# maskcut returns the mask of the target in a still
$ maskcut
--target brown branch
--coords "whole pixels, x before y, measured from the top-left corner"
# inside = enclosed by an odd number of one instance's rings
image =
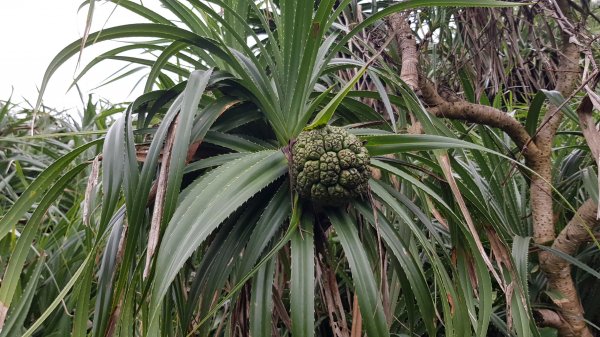
[[[416,42],[407,17],[410,12],[402,12],[400,13],[395,13],[389,17],[389,23],[396,34],[397,41],[401,53],[402,59],[400,78],[414,91],[419,95],[418,57]]]
[[[520,149],[524,149],[531,139],[529,134],[521,124],[509,115],[502,111],[489,106],[470,103],[463,100],[458,102],[446,102],[440,105],[428,109],[429,112],[439,117],[462,120],[469,122],[486,125],[498,128],[506,132]],[[537,147],[533,143],[528,145],[523,153],[536,153]]]
[[[565,324],[564,320],[562,318],[556,311],[547,309],[539,309],[534,311],[534,317],[537,325],[544,327],[551,327],[557,329]]]
[[[573,255],[582,243],[586,241],[590,236],[585,226],[597,226],[596,219],[596,207],[589,199],[579,209],[574,217],[557,237],[555,233],[555,221],[553,215],[552,182],[552,143],[563,116],[560,107],[550,104],[534,140],[540,151],[539,155],[528,163],[533,170],[539,175],[532,176],[531,189],[531,203],[533,218],[534,242],[545,245],[552,242],[552,247],[569,255]],[[540,268],[548,279],[548,290],[559,292],[562,298],[553,300],[560,310],[562,322],[557,328],[561,337],[582,336],[591,337],[592,335],[583,318],[583,309],[572,278],[570,264],[548,251],[540,251],[539,256]],[[557,5],[555,9],[556,21],[562,29],[557,78],[555,90],[559,91],[565,97],[572,95],[581,77],[579,66],[579,49],[572,29],[574,20],[567,0],[556,0]]]
[[[399,49],[402,59],[400,75],[401,80],[405,82],[417,95],[420,95],[419,78],[418,65],[419,67],[419,54],[417,50],[416,40],[411,28],[408,18],[410,11],[392,14],[389,18],[389,24],[396,37]],[[409,112],[411,124],[407,131],[412,134],[419,134],[423,133],[421,124],[413,114]]]
[[[551,160],[552,142],[562,118],[563,114],[557,106],[549,105],[548,112],[543,120],[534,140],[541,153],[527,163],[538,175],[532,176],[531,189],[531,197],[533,218],[534,240],[537,244],[547,244],[553,241],[555,237],[555,227],[553,215],[552,189],[550,183],[552,179],[552,164]],[[579,54],[578,45],[570,42],[571,34],[563,28],[559,64],[558,68],[562,71],[557,72],[557,80],[555,90],[559,91],[565,97],[571,95],[575,88],[580,77],[579,70]],[[564,23],[571,15],[568,2],[564,0],[558,0],[558,8],[556,8],[556,20],[563,26],[569,26],[568,22]],[[543,271],[545,268],[545,258],[546,252],[540,252],[540,265]]]
[[[562,43],[559,52],[559,66],[556,71],[557,77],[555,90],[560,91],[564,97],[571,95],[575,89],[581,76],[579,69],[579,47],[570,40],[575,37],[564,27],[561,36]],[[536,141],[539,147],[548,152],[551,151],[552,140],[562,119],[563,115],[559,108],[553,105],[549,105],[549,112],[542,123],[543,126],[539,131],[536,137]],[[563,26],[571,26],[568,19],[573,17],[567,0],[557,0],[558,7],[556,20]]]
[[[546,256],[544,270],[547,275],[549,288],[560,293],[561,297],[552,301],[560,308],[561,315],[565,323],[558,327],[559,332],[559,336],[564,337],[578,336],[591,337],[592,335],[585,322],[583,316],[584,311],[580,302],[571,273],[570,263],[555,254],[550,253]],[[582,244],[592,240],[591,232],[595,229],[600,227],[600,220],[597,219],[597,208],[594,200],[588,199],[577,211],[575,215],[567,225],[560,233],[551,247],[568,255],[573,256],[579,249]]]
[[[489,106],[467,102],[462,100],[450,102],[440,96],[428,80],[422,78],[420,82],[424,102],[430,106],[427,110],[438,117],[465,121],[489,126],[498,128],[507,133],[524,154],[526,158],[533,158],[537,155],[538,151],[536,144],[531,141],[531,137],[524,127],[516,120],[506,113],[498,109]]]

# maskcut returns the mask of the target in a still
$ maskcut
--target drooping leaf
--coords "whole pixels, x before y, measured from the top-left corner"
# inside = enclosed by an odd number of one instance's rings
[[[292,236],[291,245],[291,264],[290,299],[291,313],[292,335],[310,337],[314,336],[315,331],[314,327],[315,323],[315,289],[314,246],[312,228],[314,223],[307,218],[313,214],[306,213],[302,218],[301,225],[296,233]]]
[[[183,94],[183,99],[177,122],[176,131],[168,169],[167,188],[165,195],[165,203],[163,213],[163,219],[168,221],[174,212],[177,201],[187,155],[190,145],[194,118],[198,110],[198,105],[212,73],[212,69],[205,71],[195,71],[191,74]],[[205,120],[208,128],[216,118],[211,116]]]
[[[478,150],[488,152],[496,152],[478,145],[458,139],[443,136],[429,135],[397,134],[389,134],[385,135],[375,135],[361,136],[360,138],[366,141],[366,146],[371,156],[381,155],[393,153],[412,151],[427,151],[432,150],[457,148]]]
[[[352,276],[355,287],[355,292],[358,297],[359,305],[368,337],[385,336],[390,336],[390,334],[384,314],[379,290],[373,274],[373,268],[366,254],[363,244],[359,238],[355,223],[348,214],[338,209],[328,209],[327,214],[333,225],[340,240],[352,272]]]
[[[151,319],[155,319],[158,308],[172,281],[181,267],[193,252],[219,224],[251,197],[264,188],[287,171],[287,163],[282,152],[278,151],[264,151],[253,153],[224,165],[214,170],[200,183],[193,188],[178,207],[168,225],[161,243],[156,263],[156,278],[152,294]],[[196,234],[189,235],[190,231]]]
[[[250,332],[252,336],[267,336],[271,335],[273,311],[272,289],[275,261],[270,261],[259,269],[253,279],[251,290],[252,290],[250,306]]]

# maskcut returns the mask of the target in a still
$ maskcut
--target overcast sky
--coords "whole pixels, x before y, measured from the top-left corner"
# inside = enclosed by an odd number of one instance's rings
[[[40,86],[43,75],[49,63],[59,51],[70,43],[80,38],[84,31],[88,7],[78,10],[82,0],[22,0],[12,1],[0,0],[0,100],[7,100],[13,90],[13,102],[23,102],[27,100],[34,104],[37,98],[37,90]],[[135,98],[141,91],[139,89],[130,96],[130,92],[135,83],[143,74],[139,73],[130,78],[116,82],[106,87],[92,90],[106,78],[125,64],[114,61],[100,66],[80,81],[80,87],[85,94],[93,92],[96,98],[103,97],[115,103]],[[66,92],[76,73],[77,55],[55,73],[44,96],[44,104],[61,109],[81,109],[81,103],[76,89]],[[119,8],[111,14],[116,5],[97,0],[92,31],[97,30],[103,26],[107,27],[121,24],[145,22],[141,17]],[[79,70],[88,62],[101,52],[117,45],[104,42],[97,46],[85,50]],[[154,10],[158,0],[151,1],[145,0],[145,4],[152,3]]]

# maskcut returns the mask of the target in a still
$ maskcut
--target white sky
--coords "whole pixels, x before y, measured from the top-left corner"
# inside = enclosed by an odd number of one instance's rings
[[[20,0],[14,1],[0,0],[0,100],[7,100],[14,89],[12,101],[16,103],[28,101],[34,105],[43,75],[50,62],[60,50],[83,35],[88,7],[82,8],[78,14],[78,9],[83,0]],[[131,95],[130,93],[135,84],[147,71],[139,72],[128,78],[112,83],[108,86],[92,90],[106,78],[126,64],[124,62],[106,61],[81,79],[79,85],[87,101],[87,94],[93,92],[95,100],[101,97],[115,103],[132,100],[142,92],[140,87]],[[82,104],[76,89],[67,90],[76,73],[77,55],[59,69],[52,78],[44,96],[44,104],[57,109],[66,109],[81,110]],[[91,33],[101,28],[130,23],[142,23],[144,19],[119,7],[111,14],[116,5],[97,0]],[[119,45],[111,42],[105,42],[85,49],[79,71],[96,55]],[[144,1],[145,4],[151,3],[153,9],[159,8],[155,1]]]

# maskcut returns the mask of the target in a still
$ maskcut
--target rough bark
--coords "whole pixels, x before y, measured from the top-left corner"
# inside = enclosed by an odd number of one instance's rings
[[[534,242],[538,244],[545,245],[552,243],[553,248],[560,250],[573,255],[572,247],[578,248],[588,234],[576,236],[572,233],[573,229],[582,226],[581,219],[587,220],[590,210],[595,215],[595,207],[589,208],[594,205],[588,201],[582,205],[576,215],[556,239],[551,183],[552,179],[552,142],[563,116],[558,106],[550,105],[535,138],[535,142],[540,151],[539,155],[527,164],[538,174],[532,177],[531,188],[531,201],[533,220]],[[580,336],[593,336],[583,320],[584,312],[572,278],[570,265],[565,261],[558,263],[558,257],[549,251],[540,251],[539,256],[540,267],[548,279],[548,289],[560,293],[561,298],[552,300],[559,309],[564,323],[558,329],[559,335],[563,337]],[[564,97],[571,95],[575,89],[580,78],[579,65],[579,47],[570,41],[571,35],[563,31],[555,90],[561,92]],[[571,14],[567,1],[557,1],[559,7],[557,11],[563,17],[570,18]]]
[[[560,315],[556,311],[548,309],[541,309],[534,312],[534,316],[536,323],[541,326],[550,327],[557,329],[561,326],[564,325],[564,321]]]
[[[429,107],[427,110],[438,117],[458,120],[485,125],[498,128],[507,133],[527,158],[532,158],[539,153],[536,145],[527,131],[519,122],[509,115],[502,111],[489,106],[462,101],[449,102],[442,98],[435,90],[429,81],[424,78],[421,82],[421,87],[423,95],[423,99]]]
[[[528,152],[532,152],[536,153],[537,148],[535,144],[531,142],[531,138],[529,134],[521,124],[507,113],[489,106],[481,105],[463,101],[457,102],[446,102],[440,105],[428,109],[428,111],[439,117],[466,121],[474,123],[486,125],[500,129],[507,133],[519,148],[531,147]]]
[[[410,24],[408,17],[410,12],[393,13],[389,18],[389,24],[396,37],[396,41],[402,58],[401,65],[400,77],[415,93],[420,94],[419,77],[418,67],[419,65],[419,55],[416,42]],[[408,113],[411,123],[407,131],[411,134],[422,134],[423,132],[421,124],[412,113]]]
[[[400,13],[396,13],[390,16],[389,23],[393,31],[396,32],[396,37],[402,59],[400,77],[408,86],[418,94],[419,88],[418,63],[418,55],[415,38],[414,38],[412,30],[409,25],[408,16],[409,12],[404,12]]]
[[[560,336],[578,336],[591,337],[593,336],[586,324],[583,317],[584,312],[580,302],[572,276],[570,263],[557,255],[549,253],[545,257],[545,263],[544,270],[547,276],[549,288],[560,292],[561,297],[553,301],[560,309],[563,324],[556,326]],[[597,219],[597,206],[593,200],[589,199],[581,205],[575,215],[554,241],[552,248],[568,255],[573,256],[579,249],[582,244],[588,242],[591,238],[591,232],[600,226],[600,220]],[[548,325],[553,325],[553,322],[548,322]]]
[[[554,239],[555,235],[552,204],[552,193],[550,184],[552,180],[552,176],[551,169],[552,165],[551,160],[552,142],[563,116],[562,112],[555,105],[549,105],[548,110],[535,137],[535,142],[540,150],[540,155],[529,163],[530,167],[537,172],[539,176],[533,176],[532,181],[531,195],[534,224],[534,241],[539,244],[548,244]],[[569,96],[575,89],[579,77],[579,55],[577,46],[569,42],[569,36],[563,33],[563,49],[562,47],[557,78],[557,83],[555,90],[560,91],[564,97]]]

